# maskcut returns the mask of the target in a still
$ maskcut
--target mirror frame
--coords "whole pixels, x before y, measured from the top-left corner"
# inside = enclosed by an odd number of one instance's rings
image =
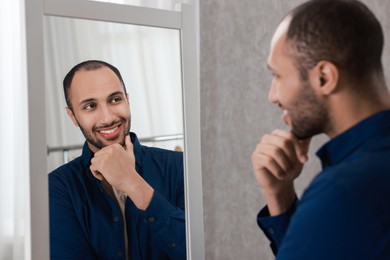
[[[25,248],[25,255],[26,259],[41,260],[50,259],[48,197],[47,156],[45,109],[44,66],[44,35],[43,30],[44,16],[55,16],[147,26],[180,30],[181,53],[184,136],[185,153],[184,158],[184,170],[187,259],[205,259],[204,240],[203,207],[200,137],[200,106],[198,41],[196,31],[195,11],[192,5],[181,4],[181,12],[142,7],[84,0],[25,0],[26,44],[28,99],[29,151],[29,174],[26,209],[27,217]]]

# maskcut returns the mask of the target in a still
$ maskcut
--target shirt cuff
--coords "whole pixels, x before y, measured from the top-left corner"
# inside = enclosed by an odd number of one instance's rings
[[[290,208],[285,212],[279,215],[271,217],[269,213],[268,207],[266,206],[258,213],[257,217],[257,221],[258,225],[262,230],[271,243],[271,248],[275,256],[286,233],[290,220],[295,211],[299,199],[296,199]]]

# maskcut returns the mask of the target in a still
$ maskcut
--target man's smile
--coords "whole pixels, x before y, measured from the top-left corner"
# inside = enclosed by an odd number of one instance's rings
[[[95,131],[104,138],[108,140],[114,139],[118,137],[122,128],[122,122],[120,122],[111,127],[99,128],[95,130]]]

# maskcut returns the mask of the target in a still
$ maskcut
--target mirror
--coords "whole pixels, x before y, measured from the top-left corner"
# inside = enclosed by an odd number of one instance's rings
[[[64,108],[61,86],[62,78],[67,71],[81,59],[91,58],[76,55],[84,55],[90,51],[83,52],[65,53],[67,44],[73,46],[73,41],[68,38],[59,43],[52,39],[53,44],[45,44],[52,47],[44,50],[44,28],[47,41],[50,22],[46,21],[56,17],[67,17],[71,19],[79,19],[97,21],[114,22],[120,24],[129,24],[171,29],[176,30],[180,44],[177,53],[180,63],[180,74],[182,78],[175,78],[182,82],[182,100],[178,103],[183,104],[182,109],[174,109],[183,113],[181,122],[182,136],[184,143],[184,176],[186,231],[186,239],[180,239],[187,243],[187,259],[204,259],[203,205],[200,148],[200,119],[198,43],[195,7],[183,3],[177,11],[173,11],[83,0],[25,0],[26,24],[26,44],[28,93],[29,175],[26,181],[28,188],[26,203],[29,213],[26,229],[29,235],[26,239],[26,247],[32,249],[25,254],[30,258],[44,260],[49,258],[47,172],[55,168],[54,164],[49,165],[47,156],[48,146],[55,147],[70,143],[78,145],[79,141],[83,139],[77,128],[73,127],[63,112]],[[128,72],[129,65],[121,63],[125,58],[129,62],[133,60],[121,55],[118,60],[107,60],[119,68],[123,76],[136,77],[132,72]],[[50,133],[46,136],[46,129],[52,129],[45,124],[59,124],[61,128],[68,125],[70,129],[60,133]],[[130,95],[138,95],[138,92],[129,88],[134,87],[138,90],[138,86],[132,85],[133,79],[125,79]],[[53,30],[65,34],[72,32],[72,26],[67,23],[60,32],[53,26]],[[132,115],[136,116],[134,104],[136,97],[130,96]],[[48,52],[61,56],[63,60],[53,59],[51,64]],[[77,139],[65,139],[64,132]],[[49,87],[58,93],[46,93]],[[67,64],[68,58],[74,60]],[[53,65],[48,68],[44,63]],[[116,48],[108,50],[110,54]],[[62,164],[62,157],[57,163]],[[52,111],[48,109],[54,108],[58,111]],[[136,126],[133,120],[133,131]],[[87,35],[77,35],[82,38]],[[50,156],[57,152],[50,152]],[[152,102],[149,106],[156,104]],[[55,121],[50,120],[51,116]]]
[[[181,78],[180,45],[180,35],[178,30],[79,19],[59,17],[46,16],[44,22],[45,79],[46,97],[46,127],[48,151],[48,172],[81,154],[81,147],[85,140],[79,128],[75,127],[66,113],[62,82],[65,75],[73,66],[85,60],[95,59],[105,61],[117,67],[121,73],[129,94],[131,113],[131,131],[136,133],[142,144],[171,150],[178,149],[183,150],[183,108]]]

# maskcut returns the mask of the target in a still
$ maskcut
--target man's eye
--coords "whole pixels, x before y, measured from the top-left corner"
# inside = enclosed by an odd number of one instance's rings
[[[91,110],[97,107],[96,106],[96,105],[92,103],[93,104],[88,104],[84,106],[84,110]]]
[[[119,97],[115,97],[111,99],[111,103],[117,103],[121,101],[123,99]]]

